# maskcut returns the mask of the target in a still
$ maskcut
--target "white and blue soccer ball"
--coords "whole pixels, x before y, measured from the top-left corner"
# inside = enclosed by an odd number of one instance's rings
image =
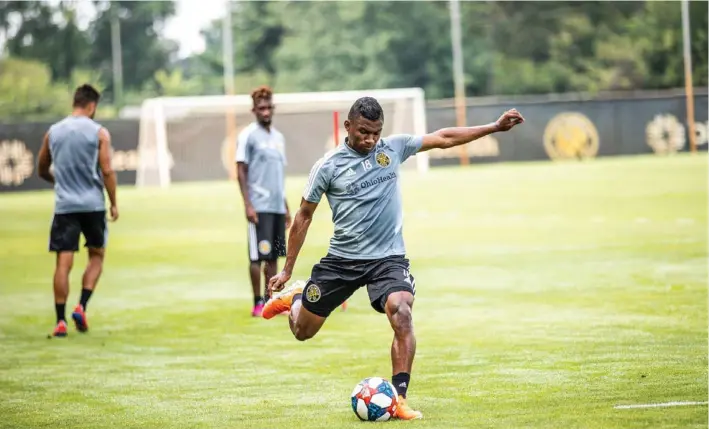
[[[355,386],[351,396],[352,409],[359,419],[366,421],[386,421],[392,418],[398,406],[398,395],[394,386],[388,381],[379,377],[371,377],[363,380]]]

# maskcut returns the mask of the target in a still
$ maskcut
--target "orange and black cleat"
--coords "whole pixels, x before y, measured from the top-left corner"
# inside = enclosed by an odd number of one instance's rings
[[[266,303],[262,312],[262,317],[266,319],[270,319],[282,313],[289,311],[292,304],[293,298],[296,294],[302,293],[305,282],[297,281],[290,285],[280,292],[274,294]]]

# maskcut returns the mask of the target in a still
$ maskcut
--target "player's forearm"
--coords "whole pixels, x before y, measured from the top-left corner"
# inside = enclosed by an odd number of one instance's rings
[[[103,173],[104,179],[104,186],[107,192],[111,206],[115,207],[117,204],[116,193],[117,181],[115,172],[111,170]]]
[[[248,178],[247,173],[243,167],[239,166],[237,168],[237,176],[239,187],[243,200],[245,207],[251,204],[250,202],[248,188]]]
[[[456,127],[444,128],[434,132],[443,139],[442,149],[450,148],[468,143],[493,133],[499,131],[498,124],[494,122],[489,124],[479,126],[467,127]]]
[[[286,261],[283,269],[286,273],[291,274],[294,268],[296,260],[303,245],[306,237],[309,226],[312,221],[312,217],[305,214],[300,210],[296,214],[289,235]]]

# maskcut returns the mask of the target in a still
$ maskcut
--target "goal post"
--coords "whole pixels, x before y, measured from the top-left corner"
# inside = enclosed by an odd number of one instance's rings
[[[139,162],[135,184],[140,187],[158,186],[167,188],[174,181],[220,180],[232,177],[235,166],[236,134],[253,121],[251,96],[247,95],[221,95],[223,96],[166,97],[146,99],[141,107],[139,142],[138,148]],[[385,115],[383,136],[400,133],[421,135],[426,133],[426,117],[424,91],[420,88],[296,93],[274,93],[275,114],[274,126],[285,135],[288,164],[286,172],[290,175],[307,174],[315,161],[337,144],[336,138],[344,139],[344,120],[353,102],[360,97],[369,96],[376,98],[382,106]],[[421,153],[404,163],[402,168],[416,170],[421,173],[428,171],[428,155]],[[340,118],[340,129],[334,128],[333,115]]]

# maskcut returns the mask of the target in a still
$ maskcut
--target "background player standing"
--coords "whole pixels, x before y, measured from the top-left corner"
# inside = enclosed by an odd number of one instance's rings
[[[88,263],[83,276],[81,297],[72,314],[77,330],[85,333],[88,329],[86,311],[88,302],[96,286],[102,271],[107,235],[104,186],[108,194],[110,202],[110,216],[113,221],[118,220],[118,210],[116,200],[116,177],[111,165],[111,140],[109,132],[93,120],[100,97],[98,91],[90,85],[83,85],[75,90],[72,115],[52,125],[44,137],[38,157],[38,175],[54,185],[55,195],[55,210],[50,233],[49,250],[56,253],[56,266],[54,276],[54,295],[57,323],[53,332],[54,337],[63,337],[67,335],[65,316],[65,307],[69,291],[69,275],[72,268],[74,255],[79,249],[80,234],[83,234],[88,252]],[[53,164],[53,174],[49,168]]]
[[[271,125],[274,111],[271,88],[263,86],[252,91],[253,109],[256,121],[252,123],[239,134],[236,152],[237,174],[248,223],[247,237],[249,260],[249,270],[254,299],[252,316],[260,318],[265,300],[269,294],[267,281],[277,273],[277,258],[286,256],[286,242],[285,231],[290,225],[290,215],[285,195],[285,170],[286,161],[284,136]],[[262,296],[260,286],[260,273],[262,261],[264,262],[264,292]]]
[[[422,418],[422,414],[408,407],[406,399],[416,347],[412,317],[416,281],[408,268],[402,231],[403,215],[398,175],[399,166],[408,158],[418,152],[437,148],[444,149],[464,144],[498,131],[507,131],[525,119],[515,110],[506,111],[496,122],[483,126],[446,128],[423,136],[397,135],[380,139],[384,117],[382,108],[374,98],[364,97],[354,103],[344,124],[348,134],[344,143],[314,164],[290,233],[288,254],[283,271],[268,284],[274,291],[281,290],[290,278],[300,249],[303,244],[314,213],[324,193],[332,210],[334,230],[328,254],[314,266],[308,283],[296,282],[268,301],[263,311],[263,317],[269,319],[279,313],[290,309],[289,325],[295,338],[302,341],[313,337],[321,328],[329,314],[361,287],[366,284],[372,308],[386,314],[394,331],[391,353],[393,374],[392,381],[401,397],[395,417],[406,420]]]

